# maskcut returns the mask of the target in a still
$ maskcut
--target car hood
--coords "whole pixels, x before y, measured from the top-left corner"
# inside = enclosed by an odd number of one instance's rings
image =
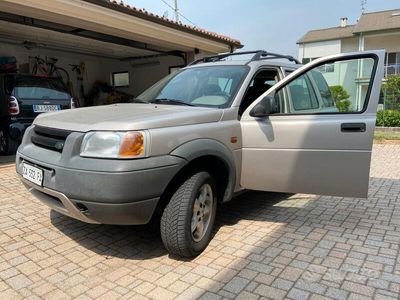
[[[35,119],[34,124],[39,126],[84,132],[95,130],[136,130],[188,125],[215,122],[220,120],[223,113],[223,109],[170,105],[128,103],[126,104],[119,104],[66,110],[53,113],[45,113],[40,115]]]

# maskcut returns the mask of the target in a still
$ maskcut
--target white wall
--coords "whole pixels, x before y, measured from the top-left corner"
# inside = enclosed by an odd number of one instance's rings
[[[388,52],[400,52],[400,33],[395,33],[391,34],[371,35],[365,35],[365,50],[385,49],[387,53]]]
[[[299,59],[301,60],[304,58],[316,58],[325,56],[330,55],[337,54],[341,52],[341,41],[339,40],[332,40],[330,41],[315,42],[313,43],[300,44],[299,49]]]
[[[354,37],[356,38],[347,38],[342,40],[341,43],[341,51],[342,53],[353,52],[358,51],[359,47],[359,37]]]
[[[75,96],[79,95],[80,84],[77,80],[77,76],[72,71],[70,64],[78,65],[83,61],[86,66],[86,71],[83,77],[84,90],[86,94],[97,80],[111,84],[111,74],[114,72],[129,71],[130,77],[130,86],[126,88],[120,88],[118,89],[129,94],[136,96],[163,77],[169,74],[169,66],[185,65],[182,58],[169,56],[151,59],[130,61],[122,61],[100,57],[71,53],[55,50],[37,48],[29,50],[19,45],[0,43],[0,56],[15,56],[19,67],[30,62],[30,66],[29,70],[31,70],[35,60],[29,60],[29,56],[53,57],[58,59],[57,66],[65,69],[69,73],[73,87]],[[96,103],[100,104],[105,100],[100,98]]]

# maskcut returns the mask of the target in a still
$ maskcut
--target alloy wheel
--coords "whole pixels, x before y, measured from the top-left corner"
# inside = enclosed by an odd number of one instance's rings
[[[210,185],[206,183],[201,186],[198,193],[193,206],[193,213],[191,223],[191,231],[192,237],[195,242],[198,242],[202,240],[210,224],[214,199],[212,189]]]

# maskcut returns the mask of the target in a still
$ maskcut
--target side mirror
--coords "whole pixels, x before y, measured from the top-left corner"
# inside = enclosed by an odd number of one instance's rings
[[[266,96],[255,106],[253,108],[250,112],[250,116],[258,118],[261,118],[266,117],[272,114],[279,113],[280,111],[279,107],[279,103],[277,99],[273,96],[270,95]]]

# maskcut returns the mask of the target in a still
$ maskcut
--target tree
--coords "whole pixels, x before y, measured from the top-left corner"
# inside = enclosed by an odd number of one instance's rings
[[[340,85],[336,85],[334,86],[330,86],[330,91],[334,101],[335,101],[336,106],[340,112],[346,112],[350,111],[351,103],[348,99],[350,98],[350,96],[346,90]]]
[[[387,82],[386,83],[383,87],[383,89],[386,89],[386,107],[387,109],[391,109],[400,110],[400,76],[398,75],[392,75],[387,78]]]

